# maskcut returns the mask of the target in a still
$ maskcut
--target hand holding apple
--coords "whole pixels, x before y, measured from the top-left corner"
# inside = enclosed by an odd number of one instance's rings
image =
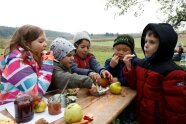
[[[110,81],[111,81],[113,77],[111,73],[108,71],[104,69],[101,71],[101,77],[106,78]]]
[[[94,72],[90,72],[89,74],[89,78],[90,76],[92,80],[96,82],[100,77],[101,79],[101,77],[98,73]]]

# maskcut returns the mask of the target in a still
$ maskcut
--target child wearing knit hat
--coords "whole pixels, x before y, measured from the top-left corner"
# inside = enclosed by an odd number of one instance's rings
[[[135,55],[134,48],[134,41],[133,37],[127,34],[123,34],[125,35],[120,35],[114,40],[113,47],[113,52],[114,50],[113,56],[105,61],[105,68],[112,74],[114,78],[120,82],[122,86],[128,86],[128,85],[123,75],[123,70],[122,70],[125,65],[123,60],[124,56],[128,54],[132,54]],[[133,120],[133,116],[132,111],[133,107],[133,103],[129,105],[118,117],[121,123],[122,124],[131,124]],[[135,58],[134,56],[133,58]]]
[[[74,45],[76,48],[74,57],[75,61],[75,62],[72,67],[72,71],[79,74],[83,75],[87,75],[90,76],[93,81],[98,81],[101,77],[109,79],[110,81],[112,80],[112,76],[109,71],[108,71],[102,66],[98,63],[95,57],[92,53],[90,53],[89,49],[91,44],[91,40],[88,33],[86,32],[78,32],[74,37]]]
[[[68,80],[70,79],[70,81],[68,83],[67,88],[91,88],[93,83],[93,81],[90,77],[83,75],[79,75],[75,73],[71,73],[71,66],[74,61],[74,56],[73,58],[75,48],[73,44],[69,41],[63,38],[59,37],[54,40],[50,46],[50,50],[53,51],[54,58],[55,58],[54,62],[54,66],[53,77],[52,82],[49,88],[49,90],[62,89],[64,88]]]
[[[123,75],[122,69],[125,64],[124,65],[123,59],[125,55],[130,54],[135,54],[134,49],[134,40],[132,36],[125,34],[124,35],[120,35],[114,40],[113,47],[113,52],[114,50],[113,56],[105,61],[105,68],[114,76],[112,77],[116,77],[121,84],[123,86],[127,86],[127,83],[124,78]]]

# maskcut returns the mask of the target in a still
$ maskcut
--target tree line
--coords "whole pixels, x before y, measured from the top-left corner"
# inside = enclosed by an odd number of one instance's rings
[[[44,30],[46,34],[46,37],[49,38],[53,39],[57,37],[63,37],[68,39],[69,38],[73,37],[73,35],[69,33],[63,32],[54,31],[48,30]],[[0,26],[0,38],[6,38],[4,39],[11,38],[13,34],[16,30],[18,28],[4,26]]]

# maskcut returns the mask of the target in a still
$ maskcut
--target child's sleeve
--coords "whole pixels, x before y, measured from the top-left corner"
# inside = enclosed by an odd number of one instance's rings
[[[95,72],[99,73],[104,69],[106,68],[102,66],[101,66],[97,60],[96,60],[95,56],[92,56],[90,60],[90,69],[91,69]]]
[[[79,74],[80,75],[87,75],[87,77],[89,73],[94,71],[90,69],[80,68],[78,68],[77,64],[74,62],[71,67],[72,72],[75,73]]]
[[[33,94],[37,94],[38,92],[42,94],[44,94],[48,88],[50,84],[52,76],[53,66],[53,61],[47,60],[43,61],[41,68],[37,73],[34,67],[33,66],[26,63],[24,63],[22,58],[14,58],[8,62],[4,70],[4,73],[3,73],[6,78],[2,78],[2,90],[3,94],[12,98],[16,96],[18,93],[23,92],[27,92]],[[7,95],[8,94],[10,95]]]
[[[123,68],[123,74],[128,83],[129,87],[134,88],[132,89],[137,89],[137,84],[135,70],[135,68],[132,64],[131,69],[132,70],[128,71],[125,65]]]
[[[111,67],[110,64],[111,58],[107,59],[105,62],[105,66],[106,70],[107,70],[114,76],[116,73],[116,69]]]
[[[70,80],[68,86],[66,87],[71,88],[90,88],[92,86],[93,82],[90,77],[83,75],[79,75],[75,73],[73,73],[73,74],[67,71],[65,71],[59,67],[55,66],[53,77],[53,81],[51,85],[55,85],[53,86],[58,89],[63,89],[68,80]]]

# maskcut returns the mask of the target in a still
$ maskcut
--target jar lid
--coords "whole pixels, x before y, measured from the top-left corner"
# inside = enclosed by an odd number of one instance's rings
[[[18,94],[16,97],[16,101],[21,101],[30,100],[31,98],[31,96],[25,93],[20,93],[22,94]]]

